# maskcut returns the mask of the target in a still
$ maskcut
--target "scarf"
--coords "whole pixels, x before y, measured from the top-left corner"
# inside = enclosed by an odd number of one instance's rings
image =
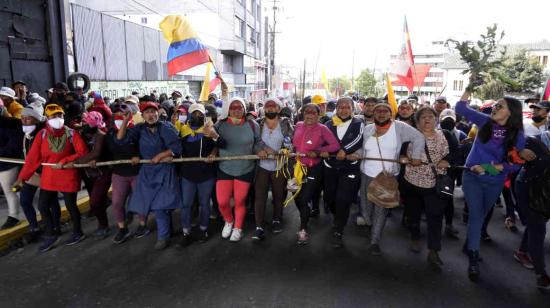
[[[67,127],[57,130],[55,130],[48,125],[46,126],[47,134],[47,138],[49,149],[54,153],[61,153],[64,149],[66,145],[69,132]]]
[[[352,119],[351,118],[351,117],[345,120],[343,120],[339,117],[337,116],[333,116],[331,119],[334,126],[338,127],[339,126]]]
[[[187,137],[187,141],[190,142],[194,142],[200,140],[204,135],[204,126],[198,127],[198,128],[190,126],[189,124],[186,124],[181,126],[180,131],[180,136],[183,138]]]

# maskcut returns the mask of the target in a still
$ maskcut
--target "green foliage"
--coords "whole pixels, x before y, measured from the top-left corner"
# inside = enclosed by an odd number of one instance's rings
[[[372,95],[376,94],[377,85],[377,81],[373,75],[373,74],[369,69],[365,69],[361,71],[359,75],[356,79],[354,85],[356,91],[360,93],[360,95]]]
[[[330,78],[328,79],[329,87],[329,92],[333,94],[334,95],[342,95],[348,90],[351,88],[351,79],[347,76],[341,76],[339,77],[334,78]]]
[[[487,33],[481,35],[481,39],[476,42],[468,41],[461,42],[451,39],[447,40],[447,43],[453,43],[460,55],[462,60],[468,65],[468,69],[464,70],[463,74],[470,73],[473,77],[466,90],[472,91],[483,83],[489,74],[493,75],[495,70],[502,65],[502,57],[505,53],[506,49],[501,50],[501,56],[497,56],[498,45],[504,36],[504,31],[498,34],[496,23],[493,26],[487,27]]]

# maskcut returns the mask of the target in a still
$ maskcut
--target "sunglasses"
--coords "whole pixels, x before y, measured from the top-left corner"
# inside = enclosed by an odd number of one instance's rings
[[[498,111],[502,109],[504,106],[502,104],[498,103],[494,105],[493,106],[494,110]]]

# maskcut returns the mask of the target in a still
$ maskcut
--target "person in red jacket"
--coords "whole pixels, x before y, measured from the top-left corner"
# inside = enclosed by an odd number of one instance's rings
[[[70,214],[73,225],[73,235],[66,241],[66,245],[75,245],[85,238],[81,226],[81,218],[77,203],[77,193],[81,187],[81,179],[77,169],[72,168],[73,162],[78,158],[86,154],[88,150],[86,144],[78,133],[64,125],[64,112],[62,107],[56,104],[46,105],[45,113],[48,120],[45,128],[38,133],[26,158],[25,164],[14,186],[19,186],[30,178],[43,163],[56,164],[52,166],[42,166],[38,207],[45,225],[45,232],[44,241],[39,249],[42,253],[53,248],[57,242],[59,234],[54,233],[54,217],[56,202],[51,201],[57,197],[59,191],[63,194],[66,207]]]

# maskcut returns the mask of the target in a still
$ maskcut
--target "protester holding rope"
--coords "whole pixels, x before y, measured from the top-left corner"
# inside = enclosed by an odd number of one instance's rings
[[[338,141],[331,131],[326,126],[319,123],[320,109],[318,105],[310,103],[302,107],[303,111],[304,121],[297,123],[293,140],[293,144],[297,154],[304,154],[307,156],[302,158],[296,157],[297,163],[295,168],[303,168],[303,176],[301,186],[295,198],[295,202],[300,214],[300,228],[297,234],[298,239],[297,242],[300,246],[308,243],[309,237],[307,230],[308,223],[310,215],[310,209],[308,205],[321,184],[322,170],[319,157],[328,158],[330,153],[336,152],[340,149],[340,145]]]
[[[132,143],[121,145],[116,142],[117,134],[124,122],[124,114],[131,110],[127,104],[122,103],[112,105],[113,117],[114,120],[107,136],[105,145],[113,160],[123,160],[130,159],[133,163],[114,165],[112,168],[112,175],[111,179],[112,185],[112,206],[118,229],[118,231],[112,241],[116,244],[120,244],[127,240],[131,235],[128,229],[129,219],[131,214],[127,216],[125,206],[127,200],[136,187],[137,178],[140,168],[139,163],[140,157],[138,143]],[[146,215],[138,214],[139,224],[133,235],[136,239],[149,235],[150,231],[146,225]],[[126,124],[127,128],[134,128],[133,118],[130,118]]]
[[[291,141],[294,133],[294,129],[290,119],[280,116],[280,112],[282,103],[278,98],[268,98],[264,103],[263,109],[265,117],[259,121],[261,139],[260,144],[262,150],[258,154],[262,160],[258,164],[255,182],[255,213],[256,229],[252,239],[259,240],[263,240],[265,236],[264,228],[265,210],[269,189],[271,187],[273,203],[273,216],[271,226],[272,232],[276,234],[282,232],[281,220],[283,204],[287,193],[286,186],[288,178],[285,175],[286,166],[277,163],[276,159],[265,159],[269,155],[274,155],[281,152],[284,149],[290,151],[292,147]]]
[[[136,125],[132,128],[127,127],[132,114],[127,111],[117,134],[117,143],[121,145],[134,144],[139,145],[140,156],[144,159],[151,159],[152,163],[141,166],[138,176],[136,188],[133,192],[129,205],[129,211],[142,215],[146,215],[152,211],[155,215],[157,226],[157,242],[155,246],[156,251],[168,247],[171,234],[171,213],[173,209],[182,208],[180,188],[174,164],[163,163],[171,162],[173,157],[181,155],[181,143],[177,132],[171,123],[159,121],[158,107],[156,103],[149,101],[141,103],[140,108],[144,122]]]
[[[475,124],[479,129],[472,148],[464,166],[468,168],[463,175],[463,190],[469,210],[467,249],[469,257],[468,276],[473,281],[478,281],[480,274],[479,263],[479,250],[482,224],[487,214],[493,207],[497,198],[501,194],[507,174],[517,168],[517,163],[522,163],[517,151],[524,150],[525,142],[522,119],[522,105],[520,101],[511,97],[505,97],[497,101],[493,108],[491,115],[487,115],[469,108],[466,99],[470,96],[467,90],[461,100],[456,105],[456,111]],[[523,151],[525,158],[533,159],[527,152]]]
[[[402,160],[401,162],[406,164],[410,162],[413,166],[418,166],[422,163],[420,159],[425,147],[425,140],[423,136],[419,131],[405,123],[393,120],[392,109],[388,103],[378,103],[374,108],[374,123],[365,127],[363,138],[363,156],[368,157],[377,158],[391,161],[368,160],[364,160],[361,165],[361,205],[363,214],[368,226],[371,228],[371,244],[368,251],[372,255],[381,255],[381,250],[379,244],[380,240],[385,224],[388,209],[384,208],[382,204],[376,204],[369,200],[367,192],[370,184],[380,173],[397,178],[399,171],[399,164],[396,163],[399,157],[401,145],[406,142],[410,142],[411,152],[410,157]]]
[[[220,211],[224,219],[225,224],[221,234],[224,239],[230,238],[230,242],[239,242],[242,238],[242,228],[246,212],[245,201],[254,176],[256,162],[252,160],[230,160],[219,162],[217,174],[216,193]],[[215,125],[215,131],[210,124],[205,127],[205,135],[216,141],[220,157],[239,155],[248,155],[260,152],[260,130],[257,122],[245,119],[246,105],[242,98],[235,97],[230,100],[224,102],[221,118]],[[230,201],[233,196],[235,213],[233,216]]]
[[[439,270],[443,264],[438,253],[441,249],[441,232],[444,213],[449,199],[453,198],[452,191],[448,191],[448,197],[440,196],[437,185],[438,175],[445,174],[454,161],[454,154],[459,146],[453,135],[447,131],[436,130],[437,122],[437,113],[433,108],[426,106],[419,109],[414,116],[417,127],[424,136],[426,141],[426,147],[421,159],[425,163],[419,166],[406,165],[401,189],[403,196],[404,205],[408,210],[408,227],[411,234],[410,250],[416,253],[420,253],[420,225],[422,212],[426,214],[428,239],[428,263]],[[412,146],[401,149],[409,158],[412,154]]]
[[[77,203],[77,192],[80,191],[81,179],[77,169],[72,168],[73,162],[78,158],[87,154],[87,147],[80,134],[64,125],[64,112],[61,106],[54,104],[48,104],[44,110],[48,120],[45,128],[39,131],[26,158],[25,164],[19,175],[18,179],[14,186],[20,187],[22,183],[29,180],[41,166],[42,163],[56,164],[52,166],[42,166],[42,172],[40,180],[40,191],[38,205],[45,227],[44,243],[38,248],[42,252],[52,249],[57,242],[60,230],[53,229],[59,225],[58,205],[55,201],[59,192],[63,193],[66,207],[70,214],[73,225],[73,235],[66,241],[66,245],[74,245],[86,238],[81,227],[81,218]]]
[[[185,247],[191,243],[191,225],[193,204],[197,194],[200,209],[199,228],[199,242],[205,242],[208,238],[208,234],[207,230],[209,225],[210,207],[210,200],[214,187],[216,179],[216,165],[212,161],[204,162],[199,161],[197,162],[187,162],[181,163],[180,168],[181,183],[183,206],[181,213],[181,223],[183,232],[180,245]],[[183,119],[177,120],[180,125],[176,126],[179,132],[182,144],[182,157],[214,158],[217,153],[216,143],[210,138],[205,136],[206,112],[204,105],[196,103],[189,106],[189,117],[182,122]]]
[[[333,244],[335,248],[341,247],[343,244],[342,237],[345,226],[349,217],[350,209],[351,204],[356,198],[360,185],[360,162],[358,161],[363,143],[363,131],[364,127],[363,123],[360,119],[352,117],[353,113],[353,100],[349,97],[343,97],[338,100],[336,104],[336,115],[325,124],[337,139],[340,147],[335,157],[323,160],[324,166],[324,200],[333,215]]]

